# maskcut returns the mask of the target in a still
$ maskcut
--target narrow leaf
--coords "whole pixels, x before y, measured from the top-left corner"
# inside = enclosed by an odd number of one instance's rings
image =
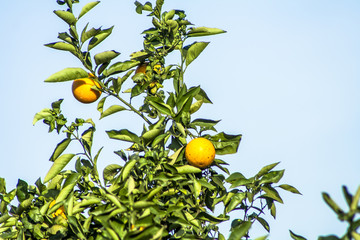
[[[295,240],[305,240],[307,239],[301,236],[296,234],[290,230],[289,230],[291,238]]]
[[[81,68],[66,68],[52,75],[44,81],[47,82],[61,82],[74,80],[80,78],[84,78],[88,77],[88,73],[83,69]]]
[[[189,165],[183,165],[185,166],[176,167],[177,172],[181,174],[197,173],[200,173],[202,170],[199,168]]]
[[[54,162],[63,152],[68,146],[71,141],[71,138],[66,138],[58,144],[57,145],[54,151],[49,160],[50,161]]]
[[[278,163],[275,163],[268,165],[264,167],[257,173],[255,177],[258,178],[259,178],[270,171],[280,163],[281,162],[276,162]]]
[[[46,47],[48,47],[59,50],[68,51],[74,53],[76,52],[76,47],[75,49],[74,45],[68,43],[62,42],[55,42],[53,43],[45,44]]]
[[[120,111],[127,110],[125,107],[118,105],[113,105],[111,106],[107,109],[101,113],[100,119],[101,119],[115,113]]]
[[[115,139],[124,141],[138,143],[140,142],[140,138],[137,135],[126,129],[121,129],[123,130],[114,130],[106,131],[106,132],[111,139]]]
[[[208,36],[211,35],[217,34],[226,33],[226,31],[216,28],[200,27],[196,27],[198,28],[191,28],[187,35],[190,37]]]
[[[283,185],[279,185],[279,187],[285,190],[296,194],[300,194],[301,196],[301,193],[294,187],[290,185],[286,184],[281,184]]]
[[[68,164],[75,155],[76,154],[65,154],[63,155],[62,155],[56,159],[48,172],[44,179],[44,183],[48,182],[49,181],[54,178],[57,174],[61,172],[64,167]]]
[[[112,32],[113,28],[113,25],[112,27],[100,31],[93,37],[91,39],[88,46],[88,51],[89,51],[95,47],[108,37]]]
[[[99,3],[101,2],[99,1],[95,1],[97,2],[91,2],[86,4],[82,9],[78,17],[78,19],[79,19],[93,8]]]

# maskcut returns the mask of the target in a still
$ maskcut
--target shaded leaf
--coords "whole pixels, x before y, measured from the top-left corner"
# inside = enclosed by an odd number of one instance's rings
[[[307,239],[301,236],[296,234],[290,230],[289,230],[291,238],[295,240],[305,240]]]
[[[216,150],[216,154],[221,155],[228,154],[232,154],[237,152],[241,139],[242,135],[230,135],[223,132],[211,137],[211,140]]]

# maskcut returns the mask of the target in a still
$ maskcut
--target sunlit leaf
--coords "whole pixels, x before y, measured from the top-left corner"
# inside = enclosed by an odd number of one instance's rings
[[[194,28],[190,28],[190,29],[187,35],[190,37],[208,36],[211,35],[217,34],[226,33],[226,31],[216,28],[201,27],[198,27]]]
[[[115,113],[120,111],[127,110],[125,107],[118,105],[113,105],[111,106],[107,109],[101,113],[100,119],[101,119]]]
[[[81,78],[85,78],[88,77],[88,72],[81,68],[66,68],[52,75],[44,81],[47,82],[60,82],[69,81]]]
[[[71,12],[67,11],[58,10],[53,12],[55,13],[55,14],[63,20],[69,25],[74,25],[77,21],[75,17]]]
[[[183,48],[186,53],[186,64],[187,66],[196,59],[207,46],[210,43],[208,42],[194,42],[194,43]]]
[[[62,155],[55,160],[50,169],[46,175],[44,179],[44,184],[54,178],[57,174],[61,172],[63,169],[71,160],[75,155],[76,154],[66,154]]]
[[[88,51],[89,51],[95,47],[99,44],[104,40],[112,33],[113,27],[110,27],[110,28],[102,30],[101,30],[94,36],[91,39],[88,46]]]
[[[246,221],[244,222],[235,228],[234,227],[231,231],[231,233],[229,237],[228,240],[238,240],[247,235],[248,232],[252,225],[251,221]]]
[[[113,50],[109,51],[107,51],[99,53],[94,56],[94,58],[96,65],[99,65],[104,63],[109,62],[113,59],[120,55],[120,53]]]
[[[57,145],[54,151],[49,160],[50,161],[54,162],[55,160],[56,159],[61,155],[68,146],[71,141],[71,138],[65,138],[64,140],[57,144]]]
[[[82,9],[78,17],[78,19],[79,19],[93,8],[99,3],[101,2],[99,1],[95,1],[97,2],[91,2],[86,4]]]

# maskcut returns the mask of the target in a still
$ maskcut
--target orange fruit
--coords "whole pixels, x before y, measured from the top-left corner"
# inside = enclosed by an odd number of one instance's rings
[[[215,156],[215,148],[211,141],[205,138],[200,137],[192,140],[186,145],[185,152],[185,157],[190,164],[196,167],[203,168],[205,168],[211,165],[214,160]]]
[[[145,74],[147,65],[149,64],[147,63],[143,63],[141,64],[136,68],[135,73],[135,74],[140,73],[141,73]]]
[[[102,92],[91,87],[95,86],[100,89],[101,87],[97,82],[92,79],[90,74],[89,73],[89,78],[83,78],[74,80],[72,86],[72,92],[74,96],[79,102],[84,103],[90,103],[94,102],[100,97],[101,93]]]
[[[65,210],[64,206],[61,206],[61,207],[57,209],[53,214],[52,212],[52,217],[55,217],[60,215],[61,216],[66,219],[67,219],[66,215],[65,214]],[[49,208],[49,209],[53,206],[55,205],[56,201],[54,200],[50,203]]]

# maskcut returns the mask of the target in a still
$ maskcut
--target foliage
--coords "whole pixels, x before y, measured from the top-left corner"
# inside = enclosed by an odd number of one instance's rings
[[[360,212],[360,206],[359,202],[360,198],[360,185],[358,188],[354,196],[349,192],[347,186],[342,187],[343,194],[349,209],[347,213],[332,199],[328,193],[323,192],[322,195],[323,199],[328,206],[334,211],[338,218],[341,222],[345,222],[349,225],[344,235],[341,238],[335,235],[321,236],[317,240],[360,240],[359,228],[360,230],[360,220],[359,216]],[[303,236],[297,235],[290,231],[290,234],[293,240],[307,240]]]
[[[114,28],[90,28],[88,24],[78,31],[77,21],[97,5],[99,1],[86,3],[76,15],[73,8],[78,0],[58,0],[57,3],[67,9],[54,11],[57,16],[69,25],[69,30],[58,34],[59,41],[47,44],[45,46],[70,53],[80,60],[84,68],[66,68],[50,76],[44,82],[64,82],[86,77],[91,73],[100,85],[103,97],[98,101],[97,109],[101,119],[126,110],[139,116],[144,125],[142,133],[135,133],[127,129],[114,129],[106,131],[109,138],[129,143],[128,149],[115,150],[123,164],[115,163],[104,168],[101,176],[96,165],[101,156],[102,149],[92,149],[96,128],[94,121],[77,118],[71,124],[61,111],[62,98],[52,103],[51,108],[44,109],[35,115],[33,124],[41,120],[49,127],[49,131],[64,135],[64,139],[56,146],[49,160],[54,162],[42,181],[40,177],[33,186],[20,179],[15,189],[7,192],[4,178],[0,180],[0,238],[11,239],[226,239],[219,231],[218,224],[229,220],[229,213],[236,211],[238,218],[232,221],[229,239],[249,239],[251,224],[260,223],[268,233],[271,228],[263,216],[267,210],[276,218],[276,204],[283,202],[278,189],[300,194],[296,188],[287,184],[278,184],[285,170],[274,170],[278,163],[265,166],[255,176],[247,178],[240,172],[229,173],[226,162],[218,158],[223,155],[236,153],[241,140],[241,135],[232,135],[215,130],[218,120],[198,118],[193,120],[191,116],[205,104],[212,104],[211,100],[200,86],[187,87],[183,76],[187,68],[208,46],[209,42],[199,41],[187,43],[190,39],[224,33],[220,28],[194,27],[182,10],[162,11],[164,0],[157,0],[156,4],[135,2],[137,13],[147,12],[153,26],[143,32],[144,38],[143,49],[132,54],[128,60],[114,62],[120,53],[114,50],[93,54],[97,46],[110,36]],[[184,156],[184,148],[189,140],[200,136],[209,139],[214,145],[217,157],[211,166],[203,170],[188,164]],[[176,65],[166,65],[166,58],[172,51],[180,54],[180,63]],[[70,144],[80,144],[82,151],[77,153],[65,153]],[[108,97],[116,98],[119,103],[105,108]],[[146,72],[134,73],[134,69],[146,62]],[[163,81],[172,81],[173,89],[163,90]],[[139,107],[132,104],[130,100],[141,97],[143,101]],[[133,87],[123,90],[124,81],[133,82]],[[65,170],[71,162],[75,164],[75,170]],[[17,200],[18,204],[14,205],[13,200]],[[55,205],[50,206],[55,199]]]

